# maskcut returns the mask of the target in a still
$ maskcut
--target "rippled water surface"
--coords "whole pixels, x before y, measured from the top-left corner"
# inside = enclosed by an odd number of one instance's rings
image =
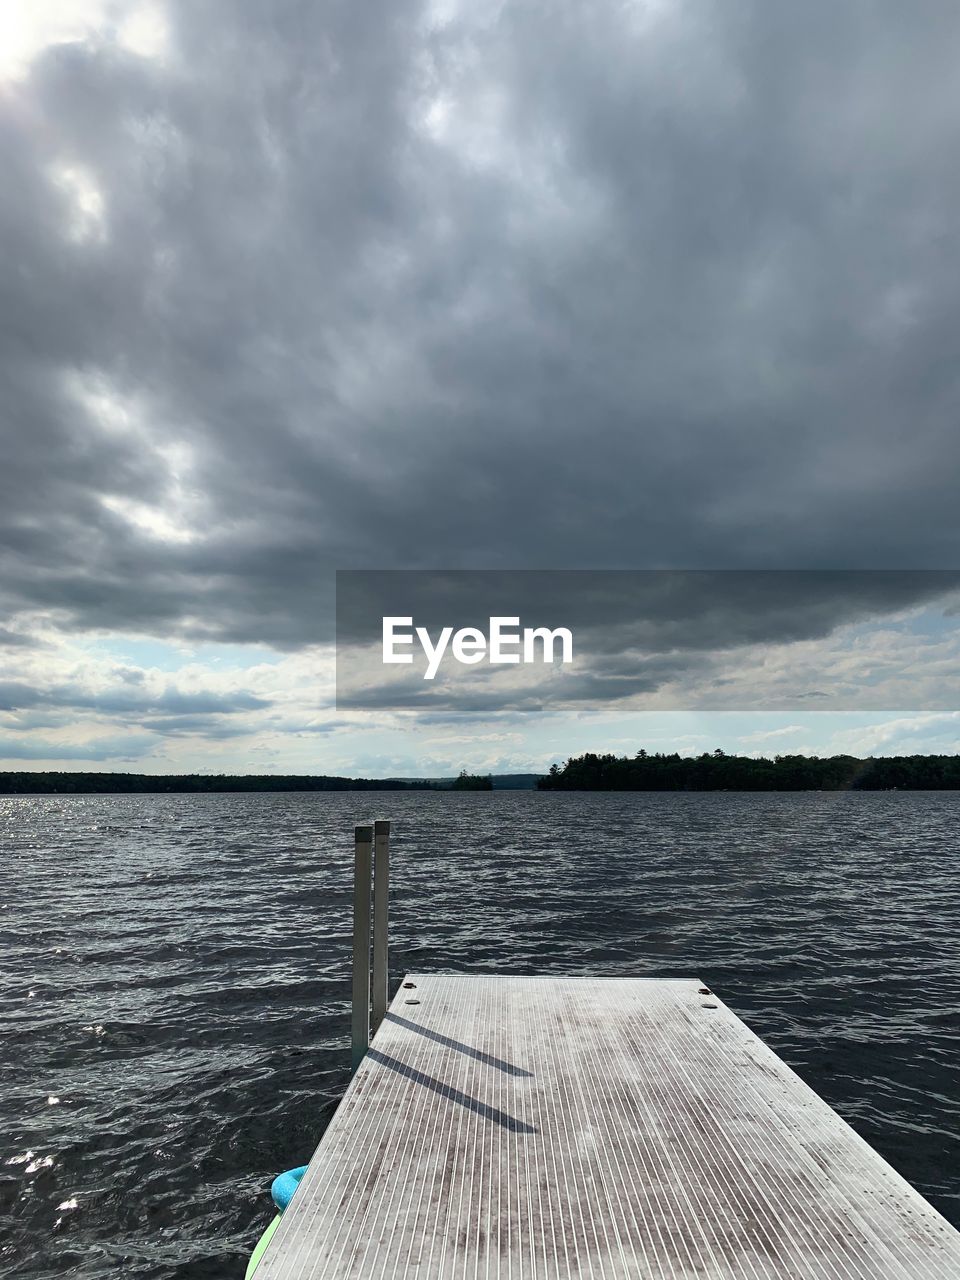
[[[958,794],[304,794],[0,798],[0,1100],[0,1274],[11,1277],[241,1278],[251,1247],[271,1215],[267,1188],[275,1172],[307,1161],[347,1081],[352,825],[379,815],[394,819],[392,978],[406,969],[487,972],[700,976],[951,1220],[960,1226],[960,1004],[957,993],[960,879]]]

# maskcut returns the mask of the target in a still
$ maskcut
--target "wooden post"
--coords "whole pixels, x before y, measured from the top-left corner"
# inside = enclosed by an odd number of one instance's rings
[[[371,917],[371,882],[373,829],[368,825],[355,827],[355,863],[352,1012],[352,1070],[356,1071],[369,1048],[370,1028],[370,939]]]
[[[372,1033],[376,1033],[386,1013],[388,1000],[388,906],[389,884],[389,847],[390,821],[379,820],[374,823],[374,867],[372,1010]]]

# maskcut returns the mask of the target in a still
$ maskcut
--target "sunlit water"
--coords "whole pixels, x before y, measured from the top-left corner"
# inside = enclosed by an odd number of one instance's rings
[[[487,972],[700,976],[947,1216],[960,1225],[960,1006],[958,984],[960,794],[413,794],[382,793],[0,798],[0,1098],[0,1273],[8,1277],[240,1278],[251,1247],[271,1215],[267,1188],[274,1173],[307,1161],[347,1081],[352,825],[377,815],[393,818],[393,980],[405,969]]]

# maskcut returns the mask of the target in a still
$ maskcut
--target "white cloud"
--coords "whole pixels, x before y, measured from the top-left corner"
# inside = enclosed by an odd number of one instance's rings
[[[97,31],[105,18],[109,7],[105,0],[7,0],[0,8],[0,79],[16,79],[25,75],[36,56],[51,46],[86,41]]]
[[[72,371],[63,379],[67,394],[82,411],[90,427],[106,436],[136,447],[143,470],[149,474],[149,484],[157,496],[152,500],[119,493],[104,492],[99,495],[101,505],[140,533],[160,542],[179,544],[193,543],[202,533],[204,504],[200,486],[195,477],[196,453],[190,442],[172,434],[159,408],[143,394],[135,396],[124,392],[102,373]]]
[[[788,725],[771,730],[757,731],[743,736],[741,741],[752,744],[778,740],[806,733],[807,729],[803,726],[795,725]]]
[[[160,59],[168,52],[170,32],[165,8],[160,3],[125,3],[121,0],[6,0],[0,8],[0,81],[17,81],[27,75],[34,60],[45,51],[58,45],[112,43],[140,57]]]
[[[103,495],[100,500],[106,509],[116,514],[140,531],[162,542],[173,542],[188,543],[193,541],[196,536],[195,532],[180,522],[176,515],[151,505],[115,495]]]
[[[914,716],[904,716],[836,732],[831,735],[831,746],[837,752],[862,756],[924,753],[935,754],[952,754],[960,752],[960,712],[945,712]]]
[[[50,172],[55,184],[66,196],[68,203],[67,233],[69,238],[78,243],[106,240],[107,227],[104,195],[90,171],[78,166],[67,164],[57,164]]]
[[[161,59],[166,55],[169,49],[170,34],[167,16],[162,6],[156,3],[138,4],[123,15],[117,26],[117,40],[123,47],[144,58]]]

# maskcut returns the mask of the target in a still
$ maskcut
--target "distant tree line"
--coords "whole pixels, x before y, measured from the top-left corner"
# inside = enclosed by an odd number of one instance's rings
[[[449,789],[461,791],[490,791],[494,790],[492,777],[488,775],[472,775],[463,770],[450,785]]]
[[[960,755],[920,755],[862,759],[848,755],[824,757],[797,755],[777,755],[771,759],[728,755],[719,749],[696,757],[638,751],[634,757],[588,753],[568,760],[562,767],[555,765],[536,783],[540,790],[739,791],[798,790],[960,790]]]
[[[423,780],[371,779],[329,776],[205,775],[149,775],[125,773],[46,772],[0,772],[0,794],[65,794],[254,792],[271,791],[301,791],[436,790],[439,784]]]

